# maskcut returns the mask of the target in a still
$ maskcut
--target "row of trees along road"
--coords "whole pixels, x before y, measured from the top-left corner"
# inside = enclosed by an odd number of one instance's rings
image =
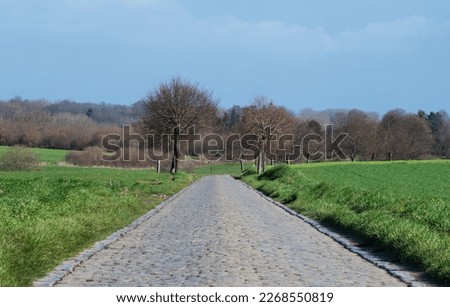
[[[255,158],[258,163],[258,170],[264,170],[266,159],[287,162],[284,151],[278,154],[268,150],[271,140],[284,134],[294,135],[292,142],[285,144],[287,150],[292,150],[293,146],[301,144],[304,136],[313,133],[324,137],[324,123],[312,118],[302,118],[283,107],[275,105],[271,100],[265,97],[256,97],[251,105],[244,107],[235,106],[229,110],[223,112],[217,108],[217,101],[213,99],[211,92],[200,89],[194,84],[174,77],[169,82],[163,83],[146,97],[142,104],[143,115],[138,126],[142,133],[158,135],[171,134],[174,140],[171,173],[178,170],[177,162],[180,156],[180,135],[189,133],[188,129],[193,126],[204,134],[213,132],[221,135],[224,139],[229,135],[235,133],[256,135],[259,152]],[[344,133],[348,134],[340,146],[351,160],[392,160],[428,158],[432,155],[450,157],[450,120],[445,111],[427,114],[423,111],[413,114],[398,109],[387,112],[381,119],[371,114],[356,110],[331,112],[327,123],[333,124],[334,134]],[[323,144],[316,144],[312,151],[323,150]],[[238,146],[235,150],[244,153],[243,149]],[[308,162],[308,151],[304,155]]]

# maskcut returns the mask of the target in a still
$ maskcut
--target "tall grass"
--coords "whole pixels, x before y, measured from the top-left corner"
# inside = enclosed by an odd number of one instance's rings
[[[416,162],[369,163],[335,163],[294,166],[276,166],[260,176],[254,175],[244,176],[243,179],[265,193],[278,200],[287,204],[293,209],[314,219],[343,227],[355,231],[394,252],[405,262],[417,264],[432,276],[446,283],[450,283],[450,161],[422,161]]]

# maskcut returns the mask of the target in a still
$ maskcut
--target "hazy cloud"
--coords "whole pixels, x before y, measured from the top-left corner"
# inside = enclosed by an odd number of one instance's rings
[[[290,25],[277,21],[263,21],[252,23],[235,19],[216,24],[212,27],[214,34],[226,41],[248,45],[252,44],[259,47],[265,46],[269,50],[274,49],[283,53],[296,52],[300,55],[322,55],[336,52],[357,51],[368,51],[387,52],[395,50],[404,50],[421,44],[422,40],[434,36],[450,34],[448,23],[439,24],[430,19],[420,16],[411,16],[406,18],[383,23],[370,23],[365,28],[347,30],[333,35],[321,27],[310,28],[299,25]]]
[[[307,27],[301,24],[291,24],[278,20],[268,20],[250,21],[231,17],[208,19],[197,18],[191,14],[177,0],[67,0],[59,1],[45,0],[33,2],[19,0],[13,1],[5,0],[0,4],[5,8],[15,8],[15,16],[32,16],[40,21],[34,28],[42,27],[60,34],[65,32],[85,34],[95,37],[106,37],[111,41],[146,47],[162,44],[167,47],[183,43],[182,47],[190,49],[203,48],[210,50],[218,50],[222,49],[269,54],[280,56],[288,55],[301,56],[321,56],[336,52],[363,51],[388,52],[407,49],[419,45],[429,37],[449,34],[449,23],[438,23],[424,16],[411,16],[386,22],[371,23],[360,29],[350,29],[336,33],[332,33],[324,27]],[[30,9],[37,13],[29,14]],[[10,24],[17,23],[11,19]]]
[[[395,49],[409,48],[415,44],[421,39],[435,32],[439,31],[439,25],[434,24],[433,21],[425,17],[417,16],[411,16],[406,18],[384,23],[372,23],[363,28],[365,29],[344,31],[337,36],[341,46],[345,50],[366,50],[389,51]]]
[[[309,55],[319,53],[321,54],[330,52],[336,49],[336,40],[322,28],[318,27],[314,28],[309,28],[298,25],[289,25],[276,20],[268,20],[253,23],[236,19],[232,19],[212,26],[213,35],[219,39],[230,43],[236,46],[241,44],[247,47],[252,46],[255,48],[262,48],[268,51],[272,51],[284,53],[298,53],[304,55]]]

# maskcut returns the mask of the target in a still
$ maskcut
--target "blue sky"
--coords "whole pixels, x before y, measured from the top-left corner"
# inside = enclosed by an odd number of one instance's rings
[[[188,79],[213,92],[223,107],[249,104],[256,95],[264,95],[296,112],[302,109],[355,108],[382,113],[394,108],[403,108],[409,111],[450,109],[450,1],[441,0],[297,0],[263,1],[149,0],[0,0],[0,99],[8,99],[17,95],[29,99],[45,98],[51,101],[66,99],[82,101],[130,104],[139,100],[160,83],[176,75]]]

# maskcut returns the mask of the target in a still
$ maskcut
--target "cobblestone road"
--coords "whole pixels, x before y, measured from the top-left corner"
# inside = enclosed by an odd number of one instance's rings
[[[148,220],[84,262],[56,285],[63,286],[405,286],[399,280],[347,250],[330,238],[322,234],[301,220],[285,212],[229,176],[212,176],[204,178],[184,191]]]

